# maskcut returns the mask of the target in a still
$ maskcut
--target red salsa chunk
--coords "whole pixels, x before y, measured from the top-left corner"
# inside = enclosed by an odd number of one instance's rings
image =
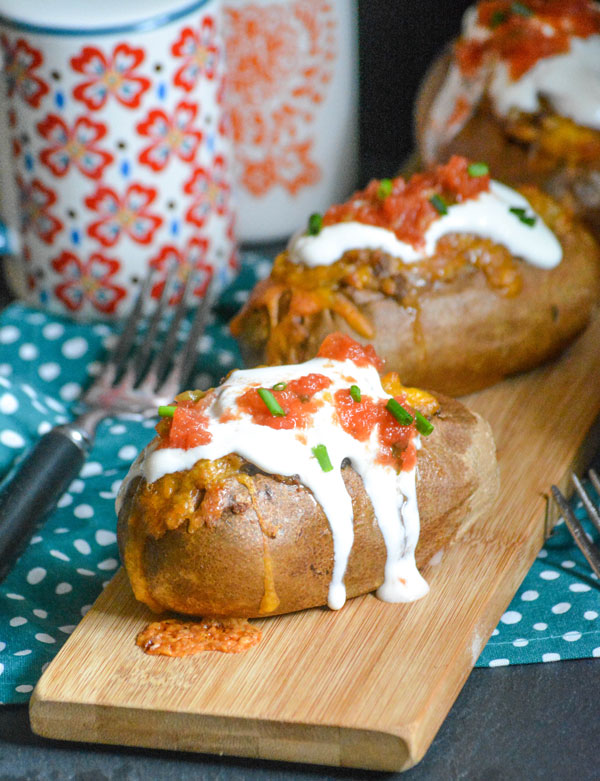
[[[460,39],[454,48],[459,66],[465,75],[473,76],[489,56],[494,56],[508,63],[511,78],[517,80],[543,58],[569,52],[571,37],[585,38],[600,32],[600,8],[590,0],[524,0],[518,4],[510,0],[485,0],[478,4],[478,23],[488,29],[488,37],[483,39]],[[551,27],[552,35],[546,34]]]
[[[322,343],[316,357],[327,358],[343,361],[350,360],[360,367],[372,365],[379,371],[383,368],[384,362],[377,354],[372,345],[363,346],[346,334],[339,332],[334,332],[326,337]]]
[[[212,438],[211,434],[208,428],[208,419],[204,412],[210,400],[209,395],[198,401],[178,401],[167,435],[163,436],[160,447],[165,447],[187,449],[210,443]]]
[[[481,193],[489,190],[490,175],[472,176],[468,173],[469,161],[463,157],[453,156],[447,164],[437,166],[431,170],[413,175],[408,181],[399,176],[391,181],[391,188],[382,196],[381,183],[376,180],[371,181],[365,189],[356,193],[344,204],[332,206],[324,215],[323,225],[330,225],[348,221],[354,221],[392,230],[398,239],[418,249],[424,245],[424,235],[428,228],[440,215],[439,207],[440,201],[447,206],[477,197]]]
[[[357,402],[352,398],[349,389],[341,389],[334,394],[334,401],[341,426],[349,434],[362,443],[369,438],[374,427],[378,426],[378,436],[380,451],[377,461],[394,467],[399,471],[412,469],[416,463],[416,448],[414,442],[416,431],[414,421],[409,425],[401,425],[386,407],[387,400],[380,399],[376,401],[366,396],[362,396],[361,401]],[[408,407],[404,396],[398,396],[395,400],[414,416],[414,412]]]
[[[238,408],[251,416],[254,423],[277,429],[285,429],[304,428],[309,424],[312,416],[321,405],[322,401],[313,399],[314,395],[331,384],[331,380],[325,376],[314,372],[297,379],[289,381],[283,390],[270,390],[273,396],[285,413],[285,416],[277,416],[272,414],[258,394],[258,388],[249,388],[237,401]]]

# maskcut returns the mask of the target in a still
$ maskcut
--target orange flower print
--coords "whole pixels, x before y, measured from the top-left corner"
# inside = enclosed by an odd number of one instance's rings
[[[126,108],[139,108],[143,94],[150,88],[151,83],[149,79],[136,73],[136,69],[143,63],[145,56],[144,49],[132,47],[125,43],[119,43],[108,56],[97,47],[85,46],[79,55],[72,58],[71,63],[73,70],[84,75],[87,79],[75,87],[73,91],[74,98],[84,103],[89,110],[93,111],[102,108],[111,95]]]
[[[219,53],[215,40],[215,23],[213,17],[207,16],[202,19],[199,29],[185,28],[181,31],[179,38],[172,46],[172,54],[178,58],[182,58],[183,62],[174,76],[174,84],[189,92],[193,90],[199,79],[203,76],[210,80],[214,79]]]
[[[95,309],[105,314],[111,314],[115,312],[119,303],[126,295],[126,289],[114,283],[114,277],[120,269],[120,264],[118,260],[106,257],[99,253],[93,253],[87,260],[81,259],[71,252],[63,251],[59,256],[51,261],[51,265],[57,273],[61,275],[61,282],[55,287],[55,293],[67,309],[73,312],[77,312],[88,302]]]
[[[40,240],[47,244],[52,244],[56,235],[63,227],[62,222],[49,211],[57,202],[56,193],[51,189],[46,187],[41,180],[36,178],[29,182],[24,181],[21,176],[17,174],[16,179],[19,195],[20,213],[22,232],[33,231]]]
[[[122,235],[126,235],[135,242],[145,245],[150,244],[156,231],[163,222],[163,218],[147,211],[157,196],[156,189],[136,183],[130,185],[121,197],[114,189],[104,186],[99,186],[94,194],[85,198],[86,206],[99,214],[99,219],[89,225],[86,233],[96,239],[105,247],[112,247],[117,243]]]
[[[113,161],[113,155],[109,152],[98,148],[96,144],[106,136],[107,129],[105,124],[96,122],[85,116],[77,118],[70,128],[59,115],[50,114],[37,125],[38,132],[50,145],[40,152],[40,160],[58,177],[66,176],[72,164],[84,175],[95,180],[102,178],[105,167]]]
[[[266,195],[273,187],[282,187],[293,195],[304,187],[313,185],[321,179],[321,169],[313,159],[315,110],[324,99],[333,74],[333,63],[335,59],[335,16],[330,0],[296,0],[290,3],[271,3],[265,6],[249,4],[241,8],[225,6],[226,48],[228,67],[228,99],[236,157],[243,186],[254,196]]]
[[[223,155],[216,155],[210,170],[198,166],[184,186],[184,192],[192,197],[192,202],[185,215],[187,221],[201,228],[213,212],[221,216],[227,213],[230,188],[227,178],[227,169]]]
[[[173,245],[164,246],[156,256],[150,260],[149,266],[156,270],[158,277],[152,288],[151,294],[152,298],[160,298],[171,269],[175,268],[174,278],[171,282],[173,286],[169,293],[169,303],[172,307],[181,300],[189,274],[195,273],[196,277],[193,295],[197,297],[203,297],[205,293],[213,272],[208,256],[209,244],[208,238],[193,237],[188,240],[186,247],[179,248]]]
[[[43,62],[43,56],[40,51],[30,46],[25,39],[19,38],[13,45],[7,36],[3,34],[0,38],[4,56],[4,69],[6,77],[7,90],[9,98],[18,93],[32,108],[39,108],[41,100],[49,91],[48,86],[35,72]]]
[[[138,134],[148,137],[152,142],[139,154],[139,162],[148,166],[155,171],[161,171],[167,166],[172,156],[176,155],[185,162],[193,161],[202,138],[202,131],[193,128],[199,108],[198,104],[188,103],[182,101],[175,108],[173,114],[169,116],[163,109],[152,109],[144,120],[137,125]]]

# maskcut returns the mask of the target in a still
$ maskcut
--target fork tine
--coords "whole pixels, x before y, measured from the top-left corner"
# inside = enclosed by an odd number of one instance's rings
[[[590,519],[598,531],[600,531],[600,517],[597,511],[587,493],[584,489],[576,474],[572,474],[572,478],[576,491],[584,505]]]
[[[600,497],[600,479],[594,468],[591,468],[588,473],[591,482],[597,493]]]
[[[582,525],[573,512],[568,502],[558,488],[552,484],[551,491],[554,499],[559,508],[575,542],[588,562],[595,574],[600,578],[600,554],[596,547],[590,542]]]
[[[167,274],[161,294],[157,305],[153,313],[143,340],[136,353],[132,371],[132,382],[141,378],[142,373],[145,366],[151,353],[158,328],[167,304],[169,292],[174,275],[176,271],[176,265],[173,264]]]
[[[182,352],[178,354],[172,368],[161,387],[159,393],[165,396],[172,396],[181,389],[189,377],[194,367],[197,354],[197,343],[205,328],[212,300],[212,293],[214,277],[211,277],[205,291],[203,299],[197,307],[187,339],[187,342]]]
[[[115,346],[111,352],[107,360],[103,380],[106,385],[112,384],[117,376],[124,366],[130,349],[136,336],[139,323],[143,310],[144,303],[149,289],[152,273],[148,273],[141,285],[133,307],[126,321],[125,326]]]
[[[176,345],[179,328],[186,311],[189,291],[193,289],[192,280],[193,274],[189,273],[187,278],[181,298],[173,315],[168,329],[167,334],[161,349],[152,362],[141,385],[141,389],[150,391],[154,390],[157,386],[170,361]]]

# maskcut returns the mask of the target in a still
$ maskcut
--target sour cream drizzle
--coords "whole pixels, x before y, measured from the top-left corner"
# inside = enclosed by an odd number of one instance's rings
[[[407,602],[425,596],[429,586],[417,571],[414,554],[419,534],[419,516],[416,495],[416,468],[398,474],[391,466],[378,463],[377,426],[367,442],[359,442],[341,427],[331,400],[335,391],[357,384],[363,395],[376,399],[390,399],[382,387],[378,372],[373,366],[359,367],[350,360],[340,361],[324,358],[315,358],[303,364],[234,371],[216,391],[214,400],[205,411],[212,440],[209,444],[188,449],[164,448],[149,451],[138,469],[147,482],[151,483],[170,473],[190,469],[199,459],[216,459],[235,452],[267,473],[295,476],[311,491],[327,517],[333,538],[334,566],[328,594],[328,605],[333,609],[341,609],[346,599],[344,577],[353,542],[353,508],[341,474],[342,463],[347,457],[361,478],[374,510],[387,550],[384,582],[377,593],[382,600],[393,602]],[[314,400],[323,399],[325,403],[316,410],[310,425],[303,429],[278,430],[254,423],[250,415],[239,411],[236,400],[251,387],[271,387],[275,384],[302,377],[311,373],[323,374],[332,380],[331,386],[313,395]],[[311,448],[325,443],[333,468],[331,472],[323,472]],[[235,418],[219,422],[225,411],[240,412]],[[300,430],[306,441],[300,441],[297,435]]]
[[[541,109],[540,97],[546,98],[559,115],[569,118],[580,125],[600,130],[600,35],[594,34],[587,37],[571,36],[569,52],[540,58],[518,79],[512,79],[506,62],[496,60],[478,69],[473,77],[465,76],[455,61],[450,64],[447,75],[430,108],[428,126],[424,132],[423,144],[426,161],[434,161],[440,149],[451,141],[467,122],[487,88],[495,110],[499,116],[507,116],[512,108],[533,114]],[[485,41],[492,34],[490,30],[478,23],[477,7],[472,7],[464,13],[462,39],[474,41]],[[550,38],[555,33],[551,26],[546,26],[543,33]],[[462,103],[462,111],[456,111]]]
[[[546,97],[559,115],[570,118],[578,124],[600,130],[600,35],[592,35],[587,38],[572,38],[570,51],[564,54],[539,59],[519,80],[511,80],[505,63],[500,61],[493,72],[489,89],[496,111],[504,117],[513,107],[532,114],[540,109],[540,96]]]
[[[538,267],[549,269],[558,265],[562,258],[562,248],[558,240],[521,194],[498,182],[492,180],[489,192],[482,192],[476,197],[448,207],[448,213],[435,220],[424,234],[424,250],[418,250],[410,244],[399,240],[393,232],[384,228],[353,221],[334,224],[324,227],[317,236],[298,233],[291,239],[288,250],[290,260],[310,267],[334,264],[347,250],[358,249],[382,250],[410,264],[434,254],[438,238],[449,233],[469,233],[488,238],[507,247],[511,253]],[[533,226],[523,223],[515,214],[510,212],[511,207],[525,209],[527,214],[536,216],[536,220]]]

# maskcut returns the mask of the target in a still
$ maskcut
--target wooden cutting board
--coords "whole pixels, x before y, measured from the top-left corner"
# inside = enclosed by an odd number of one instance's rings
[[[31,721],[34,732],[52,738],[213,753],[384,770],[403,770],[420,761],[468,676],[480,652],[541,547],[549,524],[547,497],[552,482],[566,489],[569,471],[586,463],[597,437],[587,437],[585,453],[581,446],[600,409],[600,318],[558,361],[469,397],[466,402],[489,419],[496,435],[503,493],[496,511],[457,541],[436,564],[423,571],[432,589],[426,599],[407,605],[387,605],[370,595],[352,600],[338,613],[323,608],[255,622],[263,628],[263,641],[245,655],[209,653],[181,660],[146,656],[135,644],[136,634],[153,616],[134,599],[124,573],[119,571],[39,681],[31,700]]]

